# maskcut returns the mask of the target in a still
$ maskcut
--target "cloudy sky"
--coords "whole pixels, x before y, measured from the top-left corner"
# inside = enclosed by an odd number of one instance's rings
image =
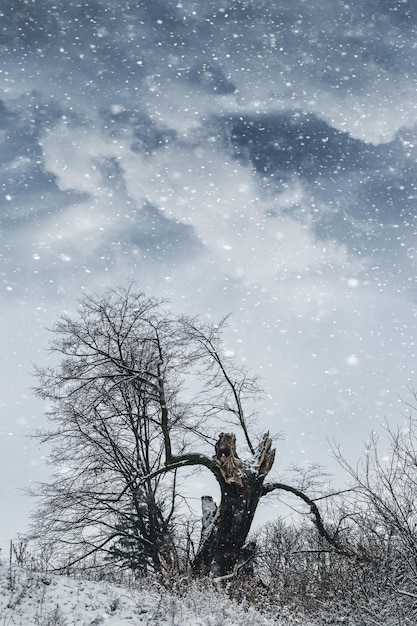
[[[416,381],[417,77],[417,12],[409,0],[216,0],[86,0],[59,2],[52,0],[0,0],[0,100],[1,316],[0,539],[3,543],[25,528],[31,504],[17,491],[48,475],[44,453],[27,435],[44,422],[44,407],[31,393],[33,363],[47,363],[47,330],[61,312],[74,312],[79,296],[132,281],[148,294],[170,298],[173,310],[217,319],[232,313],[226,346],[261,376],[268,396],[260,408],[261,427],[286,434],[286,442],[278,442],[278,471],[293,463],[319,462],[333,469],[328,440],[336,440],[354,463],[371,431],[382,432],[385,419],[394,424],[402,420],[400,399]]]

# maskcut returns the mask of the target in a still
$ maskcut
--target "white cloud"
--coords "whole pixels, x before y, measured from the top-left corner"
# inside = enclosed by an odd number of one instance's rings
[[[143,169],[134,158],[122,162],[128,191],[138,202],[145,197],[169,218],[193,227],[200,240],[219,264],[220,271],[245,281],[269,284],[271,279],[307,272],[336,271],[349,263],[345,247],[331,242],[325,246],[315,240],[310,224],[297,221],[283,213],[283,209],[306,202],[300,182],[294,179],[280,195],[266,197],[253,170],[213,143],[200,139],[199,144],[171,143],[147,160]],[[269,216],[272,209],[274,217]]]
[[[44,135],[40,144],[43,150],[44,165],[47,170],[55,175],[60,190],[75,190],[81,193],[88,193],[94,196],[104,192],[103,187],[105,183],[100,166],[100,159],[113,157],[118,158],[119,153],[124,151],[125,147],[122,139],[112,139],[100,130],[98,118],[87,120],[81,125],[76,126],[64,121],[57,124],[53,129]]]
[[[308,221],[301,222],[285,215],[283,211],[306,202],[302,185],[298,179],[289,182],[282,192],[273,197],[260,187],[255,173],[249,166],[236,159],[222,144],[201,132],[194,132],[189,141],[173,140],[146,158],[131,150],[129,137],[111,138],[98,124],[80,128],[62,122],[42,140],[45,167],[55,175],[60,189],[88,193],[90,198],[69,208],[57,219],[46,235],[46,241],[61,248],[60,254],[75,255],[64,248],[69,245],[83,255],[82,248],[87,256],[130,226],[123,217],[128,197],[137,208],[148,202],[155,206],[166,218],[190,226],[217,264],[219,272],[244,281],[268,284],[275,279],[307,273],[336,272],[350,264],[345,246],[330,242],[325,246],[316,240]],[[110,158],[116,159],[127,195],[110,188],[99,162]]]

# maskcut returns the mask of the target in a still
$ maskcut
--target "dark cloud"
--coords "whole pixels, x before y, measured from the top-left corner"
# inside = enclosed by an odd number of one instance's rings
[[[235,156],[251,162],[268,190],[275,189],[279,192],[295,174],[302,180],[308,191],[309,201],[303,210],[313,214],[317,233],[324,238],[339,238],[346,243],[358,247],[357,232],[361,227],[366,233],[372,226],[374,238],[385,237],[384,226],[391,224],[408,227],[416,221],[415,208],[417,169],[415,161],[409,157],[401,139],[377,146],[352,138],[349,134],[335,129],[312,114],[303,114],[297,111],[275,115],[246,118],[240,116],[227,122]],[[313,211],[317,206],[324,203],[332,205],[332,211],[327,212]],[[349,231],[352,239],[349,243]]]
[[[185,257],[195,257],[201,252],[202,248],[201,242],[196,237],[192,228],[164,218],[160,211],[152,206],[145,205],[140,213],[140,217],[136,223],[132,224],[131,237],[132,242],[140,248],[144,250],[146,255],[150,262],[154,261],[172,263],[181,263]]]
[[[350,137],[348,133],[344,133],[333,128],[313,115],[295,111],[280,114],[253,118],[240,116],[230,122],[230,132],[237,156],[248,153],[257,171],[263,176],[273,175],[271,179],[281,176],[285,178],[294,173],[310,180],[337,170],[361,170],[368,165],[369,154],[374,151],[372,147]]]

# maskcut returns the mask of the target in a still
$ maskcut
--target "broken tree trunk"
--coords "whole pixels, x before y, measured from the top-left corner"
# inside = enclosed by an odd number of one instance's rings
[[[275,451],[272,447],[272,441],[268,434],[264,435],[258,450],[250,461],[244,462],[238,456],[236,450],[236,437],[232,434],[222,432],[215,446],[215,461],[220,469],[221,500],[218,506],[207,496],[203,497],[203,524],[200,545],[193,566],[195,571],[220,577],[229,575],[238,567],[247,561],[247,553],[244,548],[258,504],[263,494],[263,483],[274,462]]]

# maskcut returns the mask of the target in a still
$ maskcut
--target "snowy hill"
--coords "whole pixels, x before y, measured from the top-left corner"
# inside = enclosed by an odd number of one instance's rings
[[[246,603],[239,604],[231,600],[222,592],[192,584],[188,591],[180,597],[156,585],[152,587],[148,582],[144,588],[129,589],[104,582],[94,582],[32,572],[18,567],[0,563],[0,626],[168,626],[219,626],[226,623],[230,626],[285,626],[302,624],[296,620],[275,616],[264,616]]]

